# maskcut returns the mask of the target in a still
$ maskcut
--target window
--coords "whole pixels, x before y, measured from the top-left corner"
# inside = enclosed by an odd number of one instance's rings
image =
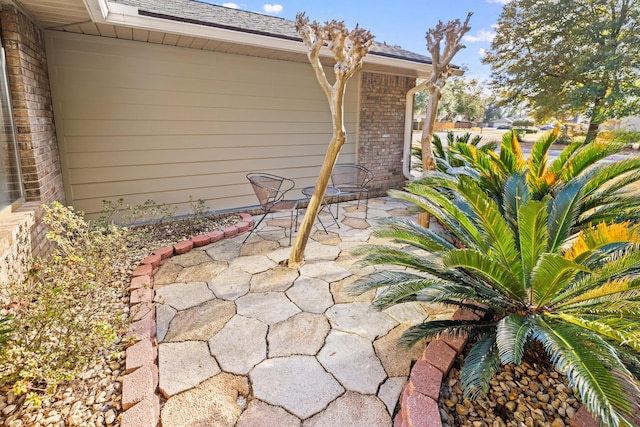
[[[11,210],[11,207],[15,205],[23,199],[24,195],[20,168],[15,129],[11,105],[9,88],[6,67],[6,61],[4,49],[0,49],[0,141],[0,214]]]

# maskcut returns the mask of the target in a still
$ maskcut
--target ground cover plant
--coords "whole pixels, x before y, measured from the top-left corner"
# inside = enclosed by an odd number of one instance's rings
[[[471,335],[473,345],[461,371],[461,378],[468,398],[485,394],[492,376],[499,364],[520,363],[527,347],[538,345],[548,354],[553,364],[564,374],[589,411],[610,426],[639,425],[640,397],[640,304],[640,227],[637,222],[638,198],[628,194],[628,185],[638,177],[638,159],[602,165],[596,163],[610,148],[594,144],[567,147],[554,162],[548,163],[547,152],[554,135],[549,135],[534,145],[528,160],[523,158],[516,138],[511,134],[503,143],[499,154],[478,155],[468,143],[467,165],[455,169],[455,173],[431,172],[408,184],[405,192],[395,191],[391,195],[412,202],[435,217],[445,228],[440,232],[424,228],[408,220],[396,220],[375,232],[377,236],[390,238],[401,245],[369,246],[361,249],[366,264],[388,264],[409,268],[374,272],[355,285],[358,292],[381,288],[373,304],[382,309],[407,301],[426,301],[476,310],[484,317],[478,321],[429,321],[410,327],[401,340],[408,345],[444,333]]]
[[[16,395],[30,393],[30,401],[37,405],[40,400],[36,391],[51,393],[59,383],[71,379],[86,369],[97,353],[114,341],[123,328],[125,319],[121,311],[113,311],[107,302],[113,299],[111,294],[121,295],[126,289],[110,286],[114,266],[125,256],[130,232],[125,228],[107,225],[96,227],[84,220],[82,214],[55,202],[51,207],[43,206],[45,213],[43,221],[51,228],[46,237],[57,245],[49,260],[33,260],[25,279],[7,283],[3,288],[3,297],[10,301],[4,309],[3,346],[0,350],[0,384],[11,384]]]

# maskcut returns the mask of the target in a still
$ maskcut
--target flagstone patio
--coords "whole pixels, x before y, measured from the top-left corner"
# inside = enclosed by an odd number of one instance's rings
[[[397,339],[406,328],[427,318],[449,318],[451,312],[439,306],[409,303],[380,312],[372,308],[373,292],[358,296],[349,293],[350,284],[374,268],[361,266],[349,250],[368,242],[384,242],[369,234],[380,218],[410,215],[404,202],[388,198],[370,199],[368,218],[353,203],[340,205],[339,228],[332,226],[327,234],[316,229],[312,235],[305,254],[305,264],[297,271],[281,266],[291,252],[279,219],[271,220],[243,244],[245,235],[211,244],[174,257],[161,267],[154,279],[158,340],[159,388],[167,399],[161,410],[162,425],[166,427],[183,426],[391,426],[393,412],[413,361],[422,355],[424,344],[408,349],[396,346]]]

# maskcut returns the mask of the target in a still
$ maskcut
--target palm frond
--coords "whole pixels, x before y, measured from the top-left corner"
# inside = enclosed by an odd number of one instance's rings
[[[409,201],[415,204],[431,214],[445,225],[455,237],[468,247],[488,248],[483,238],[473,223],[454,205],[452,201],[445,197],[437,191],[430,187],[413,185],[411,188],[412,193],[396,191],[391,191],[388,193],[394,197]]]
[[[577,305],[582,307],[589,306],[598,306],[604,303],[610,306],[609,302],[616,302],[621,303],[624,299],[628,299],[636,297],[640,291],[640,278],[635,278],[626,277],[622,278],[618,278],[601,283],[596,286],[582,292],[572,298],[564,300],[562,304],[557,305],[557,307],[571,307]]]
[[[612,182],[615,180],[623,178],[625,174],[629,174],[631,172],[637,172],[640,168],[640,158],[630,158],[596,166],[588,172],[588,182],[585,186],[585,195],[589,196],[595,191],[601,189],[604,185]],[[608,185],[604,191],[609,192],[613,190]],[[633,180],[622,186],[623,187],[634,181]],[[616,188],[614,191],[618,190],[620,188]]]
[[[394,247],[379,245],[368,245],[357,248],[353,251],[354,255],[365,256],[361,259],[364,264],[375,265],[394,265],[412,268],[418,271],[424,272],[445,280],[450,276],[443,267],[441,259],[435,256],[431,256],[427,257],[414,254],[410,252]]]
[[[531,278],[531,290],[533,303],[538,307],[543,307],[560,292],[567,288],[577,274],[588,270],[583,266],[567,259],[558,254],[548,253],[543,253],[538,262],[532,271]]]
[[[531,149],[528,161],[528,181],[533,184],[537,183],[537,181],[545,175],[547,168],[547,155],[549,149],[558,136],[560,130],[557,126],[553,131],[546,134],[535,142]]]
[[[619,279],[623,279],[637,275],[640,271],[640,250],[635,249],[618,253],[610,254],[605,257],[601,258],[601,266],[597,268],[592,268],[591,274],[583,275],[564,291],[559,293],[556,297],[552,299],[551,303],[560,307],[572,300],[575,296],[580,295],[609,282]]]
[[[504,266],[509,268],[521,284],[523,281],[523,274],[514,234],[508,224],[495,202],[489,198],[485,192],[474,182],[462,176],[459,181],[458,190],[460,193],[472,207],[474,212],[478,217],[478,223],[477,225],[486,241],[495,252],[498,259],[502,262]]]
[[[564,252],[564,257],[571,260],[581,263],[586,261],[601,251],[610,248],[622,247],[619,244],[624,248],[627,244],[640,243],[640,230],[636,227],[631,227],[629,222],[607,224],[606,222],[601,222],[589,228],[583,229],[571,243],[570,247]]]
[[[530,200],[521,208],[518,215],[519,221],[519,234],[520,244],[519,244],[526,286],[529,287],[530,279],[530,274],[537,263],[540,257],[546,250],[548,244],[547,229],[548,214],[546,210],[547,204],[540,201]]]
[[[472,285],[447,282],[442,281],[422,290],[416,297],[417,301],[450,305],[454,305],[460,307],[472,308],[475,310],[486,311],[473,303],[482,304],[499,314],[509,311],[514,311],[518,309],[519,305],[506,298],[502,294],[487,286],[481,283]]]
[[[526,303],[526,291],[523,283],[514,276],[512,271],[508,267],[494,259],[490,258],[485,254],[471,250],[452,250],[443,255],[443,263],[446,268],[458,268],[474,272],[486,281],[488,285],[501,293],[522,303]]]
[[[610,367],[621,366],[611,346],[597,335],[577,326],[561,321],[537,316],[530,319],[533,325],[532,337],[542,343],[554,364],[560,371],[565,373],[571,387],[575,389],[590,413],[599,416],[604,425],[619,425],[634,418],[633,412],[640,410],[638,403],[629,401],[628,396],[637,396],[640,392],[637,381],[627,372],[621,372]]]
[[[464,396],[470,399],[474,399],[486,395],[489,385],[489,381],[496,371],[500,363],[500,359],[496,343],[496,336],[494,331],[490,331],[480,338],[472,347],[464,362],[463,366],[460,372],[460,378],[463,386]]]
[[[530,192],[524,174],[514,174],[508,178],[504,185],[502,202],[503,204],[503,213],[507,220],[514,234],[517,232],[519,224],[518,213],[522,205],[526,204],[530,198]]]
[[[512,313],[503,318],[498,322],[496,330],[496,342],[502,364],[509,364],[513,363],[520,365],[524,351],[524,347],[527,341],[531,331],[531,325],[521,316],[516,313]]]
[[[562,150],[558,156],[554,161],[549,168],[550,171],[556,175],[560,175],[566,166],[568,162],[583,145],[583,142],[573,142],[567,146]]]
[[[577,315],[565,313],[559,313],[551,317],[560,319],[565,322],[570,323],[631,348],[640,352],[640,322],[615,317],[592,319],[585,318]]]
[[[436,320],[425,322],[412,326],[405,331],[399,340],[399,344],[410,347],[414,345],[422,339],[430,339],[435,338],[442,334],[449,334],[456,337],[462,334],[472,336],[489,331],[495,328],[495,324],[480,321],[460,320]]]
[[[580,212],[581,200],[584,183],[582,180],[577,179],[568,183],[556,196],[549,204],[548,214],[548,233],[549,237],[548,246],[548,252],[556,252],[568,239],[571,235],[572,227]]]
[[[563,179],[566,183],[578,176],[598,161],[603,159],[622,150],[623,146],[616,143],[610,143],[606,144],[595,142],[591,142],[583,147],[573,155],[566,166],[563,170]]]
[[[396,242],[404,243],[431,252],[438,252],[455,248],[455,246],[438,234],[429,229],[423,227],[408,218],[394,218],[380,223],[386,227],[374,229],[372,234],[377,237],[393,239]]]

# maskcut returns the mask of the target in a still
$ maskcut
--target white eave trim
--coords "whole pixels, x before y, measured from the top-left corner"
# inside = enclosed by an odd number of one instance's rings
[[[297,53],[307,54],[308,49],[303,43],[296,41],[231,30],[157,18],[138,15],[138,7],[135,7],[111,2],[107,0],[83,0],[91,17],[94,22],[142,29],[216,40]],[[365,57],[364,63],[410,70],[414,73],[417,72],[420,76],[425,75],[431,70],[432,65],[371,54]],[[323,48],[323,55],[327,56],[331,55],[328,49]]]

